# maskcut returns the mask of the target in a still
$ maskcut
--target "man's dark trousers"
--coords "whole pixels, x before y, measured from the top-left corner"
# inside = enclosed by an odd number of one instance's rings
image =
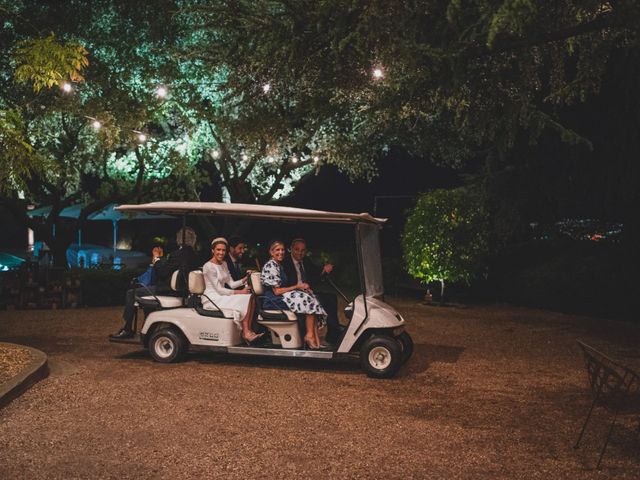
[[[338,340],[343,329],[339,322],[337,314],[337,298],[335,294],[324,292],[314,292],[314,294],[325,310],[327,314],[326,320],[327,322],[327,330],[326,341],[330,343],[337,343]],[[306,336],[306,331],[305,314],[298,314],[298,321],[302,337]]]
[[[134,288],[127,290],[125,298],[125,307],[123,313],[123,319],[125,322],[124,329],[130,331],[132,330],[134,320],[136,313],[136,309],[135,305],[136,297],[151,295],[155,294],[156,286],[142,286],[140,287]]]

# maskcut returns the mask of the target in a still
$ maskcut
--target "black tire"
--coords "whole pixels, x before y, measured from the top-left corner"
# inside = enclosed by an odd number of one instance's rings
[[[365,341],[360,348],[360,362],[363,369],[370,377],[377,378],[388,378],[393,377],[403,363],[402,358],[402,348],[400,342],[394,338],[386,335],[374,335]]]
[[[412,339],[410,335],[405,331],[404,331],[395,338],[400,342],[402,349],[402,363],[405,363],[412,355],[414,348],[414,344]]]
[[[156,331],[150,336],[148,347],[151,355],[155,361],[163,363],[170,363],[175,362],[181,359],[186,350],[186,343],[182,335],[174,330],[165,328]]]

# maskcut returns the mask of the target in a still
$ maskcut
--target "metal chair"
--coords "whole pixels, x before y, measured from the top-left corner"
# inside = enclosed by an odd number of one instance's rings
[[[583,353],[591,391],[593,395],[593,401],[581,430],[574,448],[578,448],[595,406],[599,405],[612,412],[613,415],[604,444],[601,451],[596,468],[599,469],[619,414],[640,414],[640,375],[631,369],[618,363],[592,347],[582,342],[577,341]],[[640,422],[636,434],[636,440],[640,432]]]

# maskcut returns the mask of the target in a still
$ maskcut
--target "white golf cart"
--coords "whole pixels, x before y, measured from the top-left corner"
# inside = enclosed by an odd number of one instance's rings
[[[263,292],[258,271],[250,276],[253,293],[257,296],[257,323],[265,327],[271,335],[271,342],[262,346],[244,346],[230,310],[203,310],[200,298],[205,289],[202,271],[191,272],[186,280],[188,292],[181,297],[150,295],[138,298],[138,304],[144,311],[144,321],[140,333],[129,339],[111,339],[112,342],[144,345],[156,361],[167,363],[177,361],[188,350],[221,352],[236,355],[249,355],[271,357],[304,357],[331,361],[359,358],[362,367],[370,377],[391,378],[413,353],[412,337],[405,331],[405,321],[398,312],[382,300],[384,294],[378,231],[386,219],[375,218],[365,213],[358,214],[320,211],[287,207],[221,203],[177,202],[155,202],[146,204],[121,206],[117,209],[124,212],[141,212],[183,215],[230,216],[295,222],[316,222],[349,224],[354,225],[361,293],[351,302],[336,288],[348,304],[344,311],[349,323],[333,351],[305,350],[295,314],[290,311],[261,309],[260,296]],[[172,283],[176,283],[178,271]]]

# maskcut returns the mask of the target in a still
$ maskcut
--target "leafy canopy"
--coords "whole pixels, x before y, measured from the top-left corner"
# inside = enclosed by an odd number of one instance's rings
[[[32,84],[34,92],[38,93],[42,88],[50,88],[67,80],[74,82],[81,82],[85,80],[80,72],[89,65],[88,52],[83,46],[76,42],[59,43],[52,32],[48,37],[41,39],[22,40],[18,43],[14,59],[17,64],[14,75],[17,83],[28,83]]]
[[[483,269],[489,251],[488,242],[488,219],[479,194],[473,189],[463,187],[451,190],[435,190],[420,196],[415,207],[409,211],[402,239],[403,254],[410,274],[425,283],[438,280],[455,282],[462,281],[468,282]]]
[[[224,63],[230,68],[225,88],[238,103],[259,98],[260,86],[268,82],[272,93],[262,101],[288,122],[288,128],[315,137],[327,160],[350,174],[369,176],[375,172],[375,156],[398,144],[415,155],[456,166],[477,158],[504,158],[521,137],[534,143],[545,130],[554,131],[566,142],[590,146],[590,142],[562,122],[558,114],[561,106],[583,101],[597,92],[611,52],[637,48],[640,19],[640,4],[634,0],[603,2],[599,0],[449,0],[400,0],[389,2],[326,0],[238,0],[231,2],[184,1],[184,10],[192,14],[192,28],[200,30],[198,49],[200,61],[212,67]]]

